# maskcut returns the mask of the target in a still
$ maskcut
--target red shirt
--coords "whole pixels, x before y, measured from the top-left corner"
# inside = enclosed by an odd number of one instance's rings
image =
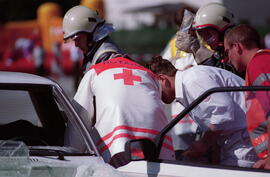
[[[259,50],[254,56],[249,63],[247,67],[246,84],[248,86],[256,86],[254,85],[269,86],[270,84],[270,77],[266,77],[268,76],[264,74],[267,74],[270,75],[270,50],[266,49],[262,50]],[[263,78],[259,80],[258,79],[259,76]],[[264,78],[263,74],[264,75],[266,76]]]

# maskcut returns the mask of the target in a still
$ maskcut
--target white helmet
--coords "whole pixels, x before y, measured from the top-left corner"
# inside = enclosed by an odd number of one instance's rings
[[[217,29],[219,31],[223,31],[234,24],[234,15],[225,8],[222,4],[218,3],[209,3],[199,8],[194,19],[193,24],[192,26],[194,30],[197,30],[205,28],[210,27]]]
[[[85,6],[78,5],[78,6],[73,7],[67,11],[65,15],[64,14],[63,25],[64,40],[65,40],[79,32],[85,32],[90,33],[94,32],[95,29],[98,24],[104,22],[104,20],[98,17],[98,16],[97,12]]]

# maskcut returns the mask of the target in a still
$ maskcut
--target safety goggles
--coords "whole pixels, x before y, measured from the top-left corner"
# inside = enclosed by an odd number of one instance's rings
[[[80,39],[81,36],[79,32],[78,34],[76,34],[64,40],[65,43],[72,42],[73,42]]]

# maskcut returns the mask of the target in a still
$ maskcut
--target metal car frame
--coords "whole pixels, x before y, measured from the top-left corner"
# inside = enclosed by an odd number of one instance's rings
[[[241,176],[245,177],[252,176],[269,176],[270,170],[258,169],[242,167],[238,167],[218,165],[190,162],[166,160],[162,160],[158,158],[160,153],[162,143],[166,134],[183,118],[193,109],[200,103],[210,95],[214,93],[223,92],[227,92],[262,91],[270,91],[270,86],[243,86],[239,87],[224,87],[214,88],[210,89],[197,98],[163,128],[159,134],[155,137],[153,141],[146,139],[137,139],[128,141],[125,148],[126,152],[129,156],[131,163],[118,169],[127,173],[129,168],[138,168],[132,172],[141,174],[138,169],[145,172],[149,176],[154,175],[163,176],[204,176],[210,177],[219,176]],[[140,149],[143,153],[145,158],[132,157],[131,150],[135,148]]]

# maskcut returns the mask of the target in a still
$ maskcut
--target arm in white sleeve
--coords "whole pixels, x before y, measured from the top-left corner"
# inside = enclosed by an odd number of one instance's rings
[[[192,112],[192,116],[204,131],[211,130],[213,131],[218,130],[224,130],[230,127],[226,127],[227,122],[229,122],[234,119],[233,103],[232,99],[228,93],[215,93],[210,95],[195,108]],[[187,98],[189,103],[190,103],[200,96],[203,93],[209,89],[216,87],[221,87],[214,78],[208,74],[200,71],[196,75],[200,77],[192,77],[196,79],[188,81],[185,87]]]

